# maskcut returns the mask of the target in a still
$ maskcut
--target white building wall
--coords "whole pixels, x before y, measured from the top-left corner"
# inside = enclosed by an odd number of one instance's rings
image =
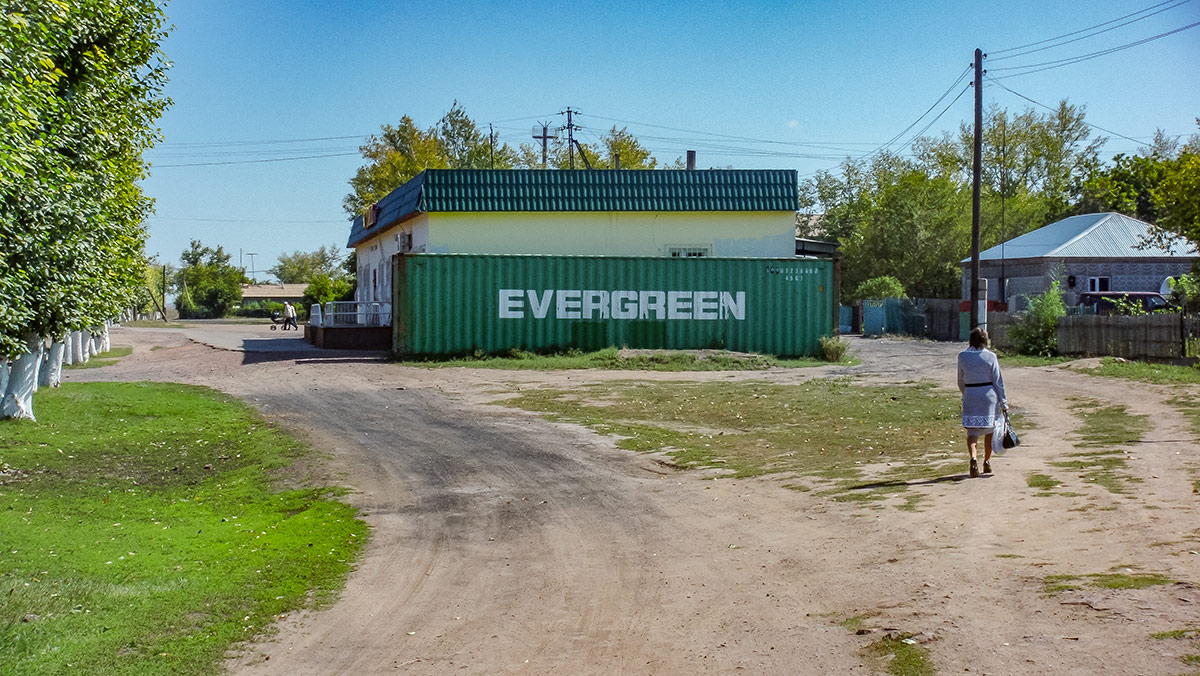
[[[391,302],[392,287],[392,257],[399,252],[432,253],[666,256],[674,249],[701,249],[710,257],[792,258],[795,254],[795,217],[793,212],[600,212],[510,213],[482,212],[421,214],[357,245],[358,287],[355,299],[361,302]]]

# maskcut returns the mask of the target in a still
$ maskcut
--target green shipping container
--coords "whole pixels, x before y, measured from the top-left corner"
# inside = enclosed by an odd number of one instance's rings
[[[401,254],[393,259],[393,346],[399,355],[453,355],[478,350],[493,352],[516,348],[531,350],[574,347],[588,351],[610,346],[637,348],[680,349],[720,348],[729,350],[791,356],[819,354],[819,337],[830,334],[835,291],[831,288],[832,262],[815,259],[688,258],[453,254]]]

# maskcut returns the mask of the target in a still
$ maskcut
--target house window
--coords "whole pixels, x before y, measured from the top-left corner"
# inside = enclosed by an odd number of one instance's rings
[[[670,257],[707,257],[711,255],[708,247],[700,246],[693,246],[679,247],[673,246],[667,248],[667,255]]]
[[[1104,292],[1110,290],[1110,277],[1088,277],[1088,292]]]

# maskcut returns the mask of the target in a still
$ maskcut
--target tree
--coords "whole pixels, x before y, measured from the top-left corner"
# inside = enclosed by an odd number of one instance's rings
[[[153,206],[139,187],[147,168],[141,153],[159,138],[154,123],[170,101],[163,95],[167,65],[158,46],[165,36],[163,12],[153,0],[75,0],[71,2],[31,2],[6,5],[0,27],[0,129],[0,237],[0,349],[9,375],[2,407],[2,417],[32,417],[32,389],[43,339],[61,340],[70,331],[99,326],[131,304],[144,282],[144,220]]]
[[[175,285],[178,290],[177,305],[182,318],[217,318],[225,316],[242,298],[240,287],[244,277],[240,269],[230,264],[231,255],[225,253],[220,245],[215,249],[205,246],[198,240],[192,240],[189,248],[181,254],[182,268],[176,273]]]
[[[1200,153],[1189,150],[1182,153],[1153,192],[1154,201],[1161,214],[1158,225],[1162,231],[1184,237],[1195,245],[1200,243]]]
[[[340,275],[343,261],[342,247],[332,245],[328,247],[323,246],[312,252],[295,251],[291,254],[283,254],[279,256],[277,265],[268,270],[283,284],[294,284],[309,283],[318,275],[324,275],[328,277],[336,277]]]
[[[612,169],[616,167],[618,156],[621,169],[654,169],[658,167],[657,160],[625,126],[618,130],[615,125],[594,144],[579,143],[579,147],[570,148],[566,134],[561,134],[547,145],[547,168],[558,169],[570,169],[572,165],[572,152],[574,155],[574,169],[585,169],[589,163],[592,169]],[[533,169],[542,168],[540,145],[521,144],[515,157],[513,166]],[[580,151],[587,157],[587,165],[580,157]]]
[[[895,277],[887,276],[882,276],[866,280],[858,285],[853,295],[856,300],[879,300],[887,298],[905,298],[906,296],[903,285]]]
[[[350,280],[344,277],[331,277],[325,274],[318,274],[312,278],[303,295],[302,304],[307,308],[315,304],[323,305],[331,301],[348,300],[353,300],[354,288]]]
[[[450,110],[433,126],[426,130],[421,130],[410,116],[403,116],[398,126],[383,124],[380,134],[371,136],[359,150],[368,163],[358,169],[351,181],[352,192],[343,199],[343,207],[353,217],[426,169],[461,168],[465,169],[510,168],[517,162],[517,154],[507,143],[496,148],[456,100]]]

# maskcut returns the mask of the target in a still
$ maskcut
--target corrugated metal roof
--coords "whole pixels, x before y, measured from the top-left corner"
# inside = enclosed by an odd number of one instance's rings
[[[379,201],[378,224],[368,231],[363,229],[361,216],[354,220],[348,246],[353,246],[371,236],[376,229],[389,226],[416,212],[494,212],[697,211],[797,211],[798,205],[796,170],[711,170],[689,171],[663,170],[452,170],[426,170]]]
[[[1143,246],[1152,228],[1150,224],[1118,213],[1108,212],[1070,217],[1048,225],[981,252],[979,260],[989,260],[1033,258],[1131,258],[1196,256],[1195,251],[1183,239],[1166,248],[1156,245]],[[970,263],[970,257],[961,262]]]

